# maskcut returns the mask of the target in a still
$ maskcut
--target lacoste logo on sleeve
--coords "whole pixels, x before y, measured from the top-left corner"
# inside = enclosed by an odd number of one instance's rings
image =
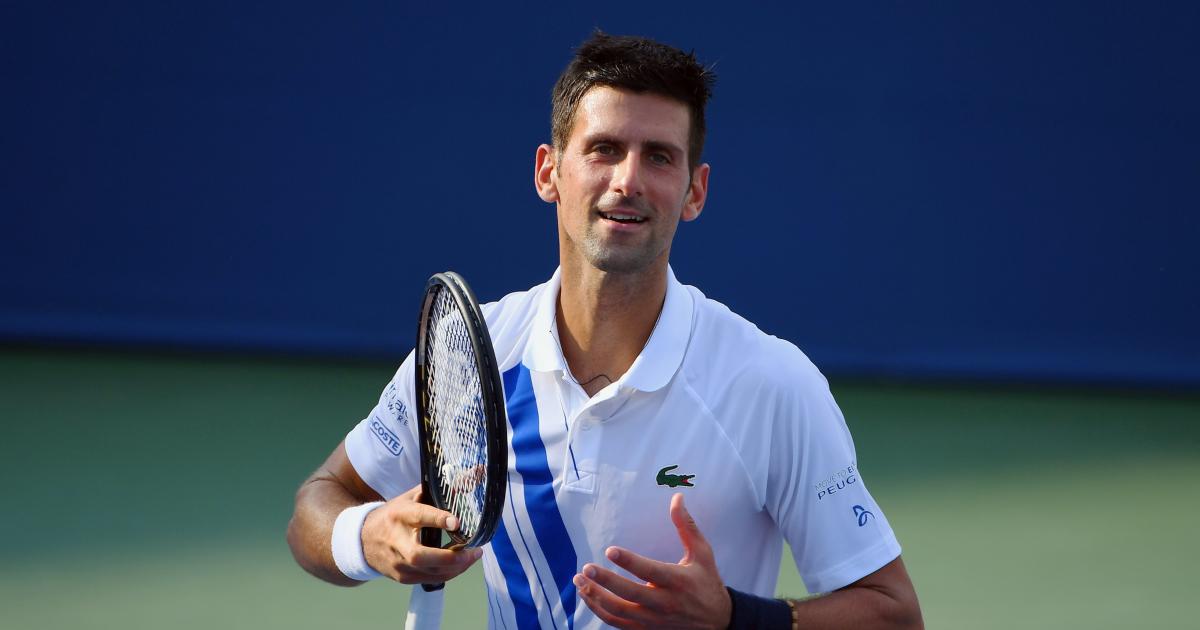
[[[869,518],[873,517],[873,513],[867,510],[860,505],[854,505],[852,508],[857,519],[859,528],[865,526]]]
[[[656,479],[657,485],[669,487],[673,488],[678,487],[694,487],[694,485],[689,481],[697,475],[681,475],[669,474],[669,471],[676,469],[679,465],[673,465],[662,468],[657,474]]]
[[[376,437],[393,456],[398,456],[403,452],[403,447],[396,435],[381,422],[378,419],[372,418],[371,427],[372,434]]]

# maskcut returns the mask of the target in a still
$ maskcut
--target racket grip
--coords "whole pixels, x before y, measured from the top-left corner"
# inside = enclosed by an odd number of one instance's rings
[[[443,539],[443,530],[436,528],[421,528],[420,533],[420,544],[427,547],[441,548]]]
[[[436,528],[421,528],[420,533],[420,544],[428,547],[441,548],[443,540],[443,530]],[[440,583],[421,584],[421,589],[414,588],[414,591],[421,590],[428,592],[441,591],[444,587],[444,582]],[[417,596],[414,592],[413,599],[417,600]]]
[[[441,584],[437,590],[427,591],[422,584],[421,587],[413,586],[404,630],[438,630],[441,625],[444,601],[444,589],[440,588]]]

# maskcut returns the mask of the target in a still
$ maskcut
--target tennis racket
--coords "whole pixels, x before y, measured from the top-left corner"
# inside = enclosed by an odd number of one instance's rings
[[[490,540],[502,515],[507,476],[507,421],[502,384],[486,324],[474,295],[462,277],[451,271],[433,275],[427,283],[420,313],[415,353],[415,384],[422,477],[422,501],[457,516],[460,525],[457,531],[449,532],[448,549],[483,546]],[[406,625],[407,630],[439,629],[444,598],[443,584],[423,584],[413,588]],[[420,536],[422,546],[442,547],[443,530],[423,527]]]

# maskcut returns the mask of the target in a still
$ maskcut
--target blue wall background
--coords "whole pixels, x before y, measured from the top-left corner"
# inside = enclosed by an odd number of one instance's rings
[[[556,265],[554,210],[538,201],[531,184],[534,148],[548,138],[549,90],[574,47],[593,28],[649,35],[698,52],[719,74],[705,159],[713,164],[710,200],[702,220],[680,228],[673,259],[677,275],[772,332],[796,342],[828,373],[1200,385],[1199,195],[1200,167],[1200,11],[1195,3],[854,3],[850,7],[804,4],[767,10],[700,1],[682,3],[560,4],[519,10],[498,5],[430,7],[379,2],[336,7],[323,3],[5,3],[0,6],[0,119],[0,340],[104,343],[397,356],[410,348],[420,290],[431,272],[456,268],[487,301],[544,280]],[[461,228],[456,251],[438,245],[432,235],[450,221]]]

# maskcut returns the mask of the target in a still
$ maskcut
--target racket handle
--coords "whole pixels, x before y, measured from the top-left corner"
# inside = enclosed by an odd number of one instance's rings
[[[413,586],[404,630],[440,630],[443,611],[444,599],[444,584],[438,584],[436,590],[426,590],[429,585]]]
[[[419,536],[419,541],[422,546],[437,548],[441,548],[443,539],[443,530],[436,528],[421,528]],[[427,592],[440,591],[444,586],[444,582],[432,584],[422,584],[421,589]]]
[[[443,539],[443,529],[435,528],[421,528],[419,541],[422,546],[437,548],[441,548]]]
[[[434,584],[422,584],[412,588],[408,612],[405,625],[405,630],[438,630],[441,626],[444,598],[444,582]],[[442,546],[443,530],[436,528],[420,528],[419,541],[422,546],[438,548]]]

